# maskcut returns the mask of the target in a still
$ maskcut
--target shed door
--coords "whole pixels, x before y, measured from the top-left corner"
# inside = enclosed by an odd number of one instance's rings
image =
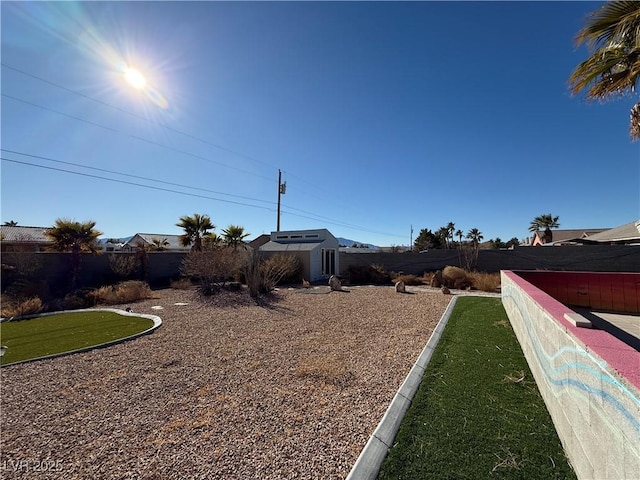
[[[330,275],[335,275],[335,261],[336,249],[322,249],[322,271],[323,275],[332,276]]]

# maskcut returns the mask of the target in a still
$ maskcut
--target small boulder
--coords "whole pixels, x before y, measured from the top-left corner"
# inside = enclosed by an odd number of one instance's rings
[[[447,295],[450,294],[450,290],[445,286],[443,286],[441,290],[443,294]]]
[[[437,270],[431,279],[430,286],[433,287],[437,288],[443,285],[443,279],[442,272],[441,270]]]
[[[399,281],[395,283],[395,288],[396,292],[401,293],[406,293],[406,289],[405,284],[403,281]]]

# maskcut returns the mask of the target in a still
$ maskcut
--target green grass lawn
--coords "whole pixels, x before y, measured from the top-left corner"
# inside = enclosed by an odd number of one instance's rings
[[[395,442],[381,468],[378,478],[382,480],[418,479],[576,479],[575,475],[567,460],[551,419],[500,301],[496,298],[460,297],[454,309],[396,438]]]
[[[8,348],[2,359],[2,365],[93,346],[123,338],[143,331],[153,326],[153,320],[139,317],[120,315],[113,312],[93,311],[65,313],[23,320],[0,323],[0,342]]]

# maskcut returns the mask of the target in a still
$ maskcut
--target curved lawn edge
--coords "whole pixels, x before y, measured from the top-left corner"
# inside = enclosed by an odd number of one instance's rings
[[[453,297],[406,378],[396,393],[383,417],[366,444],[345,480],[375,480],[383,462],[389,450],[392,446],[405,414],[411,402],[421,383],[423,374],[430,360],[457,302],[458,296]]]
[[[109,308],[92,308],[88,309],[68,310],[23,316],[12,320],[3,317],[2,322],[11,321],[19,321],[56,315],[89,312],[108,312],[115,313],[120,315],[148,319],[153,321],[153,325],[146,330],[124,337],[115,340],[68,351],[19,361],[0,365],[1,368],[48,359],[84,352],[96,349],[103,348],[125,342],[151,333],[162,325],[162,319],[157,315],[128,312],[124,310]]]

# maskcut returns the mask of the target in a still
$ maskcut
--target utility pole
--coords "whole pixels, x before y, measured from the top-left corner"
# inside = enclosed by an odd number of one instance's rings
[[[413,227],[411,224],[410,231],[410,242],[409,246],[410,252],[413,248]]]
[[[279,168],[278,173],[278,190],[277,213],[277,230],[275,231],[280,231],[280,215],[281,195],[285,194],[286,192],[286,182],[282,183],[281,178],[281,172]]]

